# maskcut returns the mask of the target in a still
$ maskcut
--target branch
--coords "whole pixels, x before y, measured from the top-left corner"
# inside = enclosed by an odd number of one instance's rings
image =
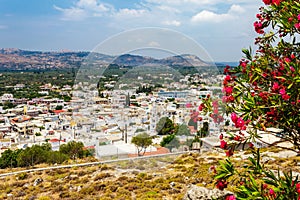
[[[258,138],[256,139],[263,143],[269,146],[275,146],[279,148],[292,151],[298,153],[300,153],[296,150],[288,147],[279,146],[276,146],[277,145],[284,142],[289,141],[287,140],[279,141],[272,143],[268,143]]]

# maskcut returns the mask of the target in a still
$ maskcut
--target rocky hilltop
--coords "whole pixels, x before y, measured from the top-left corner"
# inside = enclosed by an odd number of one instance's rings
[[[0,51],[0,70],[36,70],[55,69],[74,68],[78,68],[85,59],[89,59],[89,61],[94,61],[98,63],[112,64],[116,64],[120,66],[133,66],[148,65],[183,66],[211,66],[211,64],[207,63],[196,56],[187,54],[183,55],[174,56],[161,59],[156,59],[151,57],[145,56],[126,54],[118,56],[112,56],[98,53],[82,52],[67,52],[63,51],[59,52],[54,52],[31,51],[12,48],[2,48]]]

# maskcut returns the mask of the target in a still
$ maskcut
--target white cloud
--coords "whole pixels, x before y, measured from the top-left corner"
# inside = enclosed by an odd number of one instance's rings
[[[62,20],[82,20],[88,17],[96,16],[97,17],[102,16],[103,14],[108,12],[112,10],[113,8],[111,5],[102,3],[98,3],[97,0],[79,0],[78,2],[74,4],[75,5],[69,8],[62,8],[54,5],[54,8],[57,10],[61,11],[63,14]]]
[[[130,9],[124,8],[126,9],[121,9],[115,14],[117,18],[118,17],[140,17],[147,13],[147,11],[143,9]]]
[[[181,13],[181,11],[179,9],[164,5],[159,5],[161,6],[157,6],[158,9],[162,11],[176,13]]]
[[[205,10],[203,10],[192,17],[191,21],[195,23],[204,22],[220,22],[225,21],[229,19],[232,19],[232,16],[228,14],[217,14],[213,12]]]
[[[66,9],[58,7],[59,6],[54,6],[55,9],[62,12],[63,14],[63,15],[61,19],[64,20],[73,20],[75,21],[82,20],[87,17],[87,13],[83,9],[75,7],[67,8]]]
[[[193,9],[195,7],[199,8],[200,7],[214,6],[220,4],[220,3],[229,5],[232,4],[242,4],[240,3],[247,4],[253,4],[258,5],[258,2],[254,1],[244,0],[145,0],[143,1],[150,4],[154,4],[163,6],[176,7],[177,9],[190,7],[190,9]]]
[[[162,24],[169,26],[180,26],[181,24],[181,22],[176,20],[170,20],[172,21],[167,20],[165,21],[163,21]]]
[[[221,0],[146,0],[146,2],[151,3],[159,4],[176,5],[188,4],[205,5],[210,5],[214,4],[219,1]]]
[[[208,22],[218,23],[221,22],[234,19],[237,18],[238,14],[244,13],[246,11],[241,6],[233,4],[230,8],[227,13],[225,13],[219,14],[211,11],[205,10],[202,11],[198,13],[191,18],[191,21],[195,23]]]
[[[245,12],[245,9],[239,5],[233,4],[228,12],[228,13],[233,14],[240,14]]]
[[[80,8],[94,11],[99,12],[106,12],[110,10],[109,6],[102,3],[98,3],[97,0],[79,0],[76,5]]]

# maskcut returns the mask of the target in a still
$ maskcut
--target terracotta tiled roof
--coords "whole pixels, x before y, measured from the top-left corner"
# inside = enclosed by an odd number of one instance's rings
[[[64,140],[60,140],[55,138],[48,141],[51,143],[60,142],[58,141],[64,142]]]
[[[54,110],[53,112],[56,114],[58,114],[66,111],[64,110]]]
[[[164,154],[170,153],[169,149],[168,149],[164,147],[157,148],[157,151],[146,152],[144,155],[145,156],[155,155]],[[139,155],[135,154],[128,154],[128,157],[136,157]]]

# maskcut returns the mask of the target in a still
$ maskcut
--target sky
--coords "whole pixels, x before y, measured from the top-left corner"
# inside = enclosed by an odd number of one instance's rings
[[[56,51],[64,50],[85,51],[91,51],[102,42],[117,35],[136,29],[152,27],[166,29],[177,32],[193,40],[205,49],[212,59],[217,62],[222,61],[228,61],[237,62],[242,58],[241,48],[247,48],[254,45],[254,39],[257,35],[253,28],[253,23],[259,8],[262,4],[261,0],[0,0],[0,48],[17,48],[29,50]]]

